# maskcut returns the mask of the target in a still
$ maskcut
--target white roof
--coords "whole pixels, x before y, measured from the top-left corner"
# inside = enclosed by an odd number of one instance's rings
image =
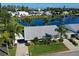
[[[74,30],[74,31],[78,31],[79,29],[79,24],[69,24],[65,26],[69,26],[67,27]]]
[[[29,16],[29,13],[24,11],[18,11],[18,14],[21,15],[25,16]]]
[[[45,36],[46,33],[52,35],[56,35],[58,33],[54,30],[58,27],[55,25],[51,25],[53,26],[34,26],[24,27],[24,34],[25,40],[31,40],[35,38],[35,37],[42,38],[44,36]]]
[[[63,11],[63,14],[69,14],[69,12],[67,11]]]

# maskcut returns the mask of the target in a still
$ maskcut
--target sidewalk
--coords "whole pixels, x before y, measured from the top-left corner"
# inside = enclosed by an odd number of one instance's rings
[[[69,50],[74,50],[79,49],[79,48],[75,46],[70,42],[66,39],[65,38],[63,42],[68,49],[69,47]]]

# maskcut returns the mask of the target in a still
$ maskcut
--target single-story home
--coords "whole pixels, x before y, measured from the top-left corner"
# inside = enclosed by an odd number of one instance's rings
[[[15,16],[21,17],[22,16],[30,16],[28,12],[24,11],[15,11],[17,12],[8,11],[8,13],[10,13],[12,17]]]
[[[20,40],[25,39],[23,40],[30,42],[28,41],[32,40],[37,37],[38,39],[39,37],[39,39],[43,37],[47,34],[48,34],[54,37],[56,35],[58,35],[58,32],[54,30],[58,27],[55,25],[49,25],[47,26],[30,26],[24,27],[24,36],[23,38],[22,34],[19,33],[19,37],[16,33],[15,35],[15,39],[16,39],[15,43],[17,43],[17,40]],[[68,30],[67,33],[66,33],[69,39],[71,38],[72,34],[78,34],[79,35],[77,32],[79,31],[79,24],[68,24],[66,25],[65,25]],[[53,38],[52,37],[52,39],[53,39]]]
[[[19,17],[24,16],[29,16],[29,13],[25,11],[16,11],[18,12],[17,16]]]
[[[58,27],[55,25],[51,25],[49,26],[32,26],[24,27],[24,34],[25,40],[29,41],[34,39],[36,37],[40,38],[39,39],[43,37],[44,36],[46,35],[44,34],[49,34],[53,36],[54,35],[58,34],[58,32],[54,30]]]
[[[63,11],[62,15],[63,14],[68,15],[70,13],[67,11]]]
[[[78,37],[79,35],[79,24],[69,24],[65,25],[69,31],[67,32],[68,38],[71,38],[72,33],[73,34],[77,34]]]

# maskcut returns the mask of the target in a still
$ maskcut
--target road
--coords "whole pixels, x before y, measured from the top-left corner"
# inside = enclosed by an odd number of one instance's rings
[[[79,51],[73,51],[71,52],[60,53],[54,53],[56,54],[52,53],[47,55],[48,56],[79,56]]]

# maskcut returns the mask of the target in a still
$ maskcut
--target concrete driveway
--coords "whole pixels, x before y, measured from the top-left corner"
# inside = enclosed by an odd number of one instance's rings
[[[16,55],[17,56],[28,56],[28,46],[25,46],[25,43],[17,43]]]

